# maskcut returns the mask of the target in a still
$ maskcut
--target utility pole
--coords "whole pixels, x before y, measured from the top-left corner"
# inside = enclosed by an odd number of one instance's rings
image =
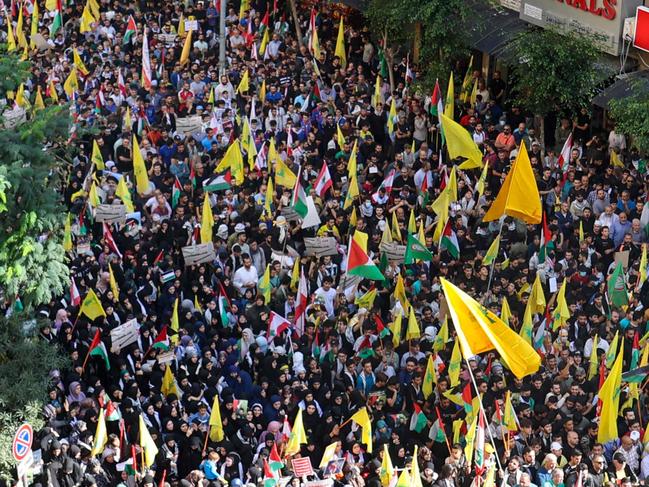
[[[219,67],[220,75],[222,76],[226,74],[226,60],[225,41],[226,31],[225,20],[227,13],[227,0],[216,0],[220,2],[220,9],[219,26],[220,30],[219,45]]]

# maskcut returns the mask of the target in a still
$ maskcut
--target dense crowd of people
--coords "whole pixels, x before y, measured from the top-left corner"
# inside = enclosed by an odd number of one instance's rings
[[[138,2],[38,3],[38,27],[31,28],[35,4],[28,0],[5,15],[21,52],[19,30],[36,39],[24,97],[33,100],[39,90],[47,103],[72,103],[72,144],[78,149],[62,197],[70,215],[68,254],[71,278],[70,293],[38,310],[48,321],[39,336],[71,359],[69,369],[53,370],[44,413],[46,424],[33,445],[43,458],[33,482],[48,486],[187,485],[303,485],[291,460],[308,456],[316,476],[342,486],[411,485],[453,487],[484,484],[516,487],[635,486],[649,476],[645,383],[621,382],[617,437],[598,442],[603,379],[614,371],[618,346],[624,372],[647,364],[645,340],[649,287],[646,283],[647,167],[622,134],[594,130],[588,110],[559,115],[540,140],[529,115],[510,102],[506,75],[469,70],[451,100],[441,96],[446,112],[468,131],[484,156],[485,167],[462,170],[449,158],[439,121],[436,94],[412,87],[419,74],[406,51],[395,53],[393,86],[386,74],[386,53],[360,21],[350,22],[346,7],[297,2],[298,30],[288,3],[249,1],[220,12],[218,2]],[[538,372],[519,379],[495,352],[466,358],[453,378],[455,334],[439,279],[448,279],[518,331],[531,322],[531,344],[543,358]],[[490,222],[482,220],[524,144],[530,159],[543,209],[543,224],[527,224],[512,217]],[[350,246],[360,245],[385,279],[369,279],[348,274]],[[433,255],[406,263],[384,249],[409,242],[412,235]],[[187,266],[183,247],[211,242],[215,253],[209,261]],[[612,301],[606,286],[621,261],[627,304]],[[477,408],[484,412],[487,445],[479,452],[470,439]],[[545,308],[525,316],[535,281],[542,284]],[[106,205],[125,206],[127,215],[115,224],[98,221]],[[227,15],[226,67],[219,67],[219,16]],[[331,237],[334,251],[319,257],[309,250],[311,237]],[[119,348],[114,330],[133,321],[137,336]],[[557,311],[562,289],[569,316]],[[449,198],[443,211],[437,203],[446,190]],[[364,407],[372,429],[361,419]]]

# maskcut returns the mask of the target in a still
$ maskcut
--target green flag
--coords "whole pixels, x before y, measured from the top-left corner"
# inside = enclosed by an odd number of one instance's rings
[[[619,307],[628,305],[628,293],[626,285],[622,263],[619,261],[615,269],[608,279],[608,297],[612,306]]]
[[[417,259],[425,261],[432,261],[433,257],[431,252],[413,235],[409,234],[408,237],[405,255],[404,260],[405,265],[411,264]]]

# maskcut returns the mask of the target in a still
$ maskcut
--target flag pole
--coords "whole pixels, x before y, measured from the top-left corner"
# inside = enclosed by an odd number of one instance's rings
[[[206,451],[210,433],[212,425],[208,424],[208,429],[206,433],[206,437],[204,443],[202,451],[202,455],[204,455]]]
[[[478,412],[485,415],[485,419],[487,419],[486,412],[479,391],[476,380],[470,365],[468,358],[465,357],[465,362],[467,366],[471,380],[476,392],[479,402],[481,412]],[[494,449],[494,454],[499,470],[503,470],[497,450],[495,443],[495,441],[490,429],[489,424],[492,421],[488,421],[485,429],[487,430],[489,437],[491,443]]]

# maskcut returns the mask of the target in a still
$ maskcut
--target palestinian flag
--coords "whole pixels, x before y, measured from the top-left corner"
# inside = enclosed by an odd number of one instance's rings
[[[105,345],[104,344],[101,339],[100,331],[98,328],[89,349],[88,356],[95,356],[103,358],[107,370],[110,370],[110,363]]]
[[[386,279],[381,272],[357,242],[352,238],[350,238],[350,244],[347,259],[347,274],[359,276],[367,279],[384,281]]]
[[[173,184],[172,193],[172,209],[175,209],[178,204],[182,191],[182,187],[178,178],[176,177],[175,176],[174,186]]]
[[[649,374],[649,365],[633,369],[623,373],[620,379],[624,382],[631,383],[641,383]]]
[[[383,322],[381,318],[378,314],[375,314],[374,319],[375,322],[377,326],[377,331],[380,338],[383,338],[387,336],[390,332],[388,328]]]
[[[425,429],[427,425],[427,417],[417,403],[414,403],[414,411],[410,423],[410,431],[414,431],[419,433]]]
[[[360,357],[363,359],[375,356],[375,352],[373,348],[370,336],[365,336],[359,346],[358,355]]]
[[[269,321],[267,334],[267,338],[269,341],[274,337],[279,335],[290,327],[290,322],[283,317],[273,311],[270,312]]]
[[[56,0],[56,13],[52,23],[50,27],[50,35],[53,36],[62,28],[63,24],[63,17],[62,0]]]
[[[134,19],[132,15],[129,17],[127,26],[126,31],[123,38],[123,44],[128,44],[131,40],[132,37],[137,34],[137,27]]]
[[[111,400],[108,398],[105,407],[105,421],[118,421],[123,418],[119,410]]]
[[[478,423],[476,431],[476,441],[474,453],[476,475],[482,475],[486,468],[484,455],[485,451],[485,425],[484,414],[481,409],[478,413]]]
[[[263,461],[263,468],[264,474],[263,483],[263,487],[272,487],[277,485],[278,481],[274,473],[265,458]]]
[[[541,237],[538,263],[545,263],[548,254],[550,250],[554,249],[554,244],[551,239],[552,235],[547,224],[546,216],[543,212]]]
[[[462,393],[461,395],[464,406],[465,412],[468,414],[473,411],[473,401],[470,382],[465,385],[466,386],[462,389]]]
[[[308,208],[306,196],[304,189],[301,184],[300,179],[301,172],[298,172],[298,176],[294,187],[292,199],[291,204],[293,208],[300,217],[304,219],[308,213]]]
[[[284,463],[282,461],[277,449],[276,443],[273,443],[269,457],[268,457],[270,469],[274,472],[276,472],[280,470],[284,467]]]
[[[231,181],[232,179],[231,174],[228,170],[227,174],[215,176],[207,179],[202,183],[204,192],[213,192],[222,190],[226,190],[231,188]]]
[[[440,241],[440,248],[445,248],[455,259],[459,258],[460,252],[458,240],[456,235],[451,226],[451,222],[449,218],[446,223]]]
[[[430,107],[429,105],[430,114],[434,116],[439,116],[440,113],[443,113],[443,105],[440,87],[439,86],[438,79],[436,81],[432,95],[431,94]]]
[[[151,346],[152,348],[161,350],[165,351],[169,350],[169,340],[167,332],[167,325],[165,325],[160,332]]]

